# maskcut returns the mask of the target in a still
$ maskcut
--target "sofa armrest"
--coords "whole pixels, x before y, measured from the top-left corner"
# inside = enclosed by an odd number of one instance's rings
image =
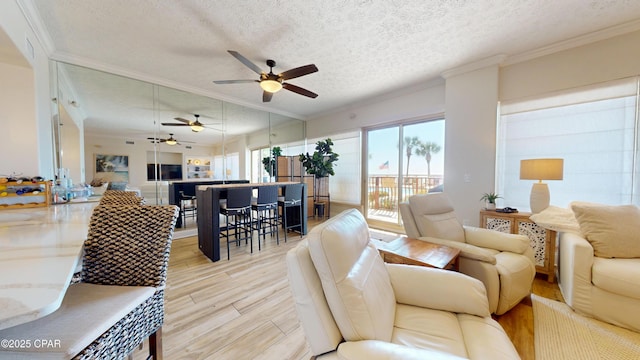
[[[460,256],[466,258],[480,261],[495,265],[496,261],[495,257],[491,251],[469,244],[457,241],[450,240],[430,237],[420,237],[417,239],[433,243],[447,246],[459,249],[461,249]]]
[[[527,249],[530,248],[530,241],[527,236],[523,235],[504,233],[489,229],[468,226],[464,226],[465,236],[466,243],[479,247],[520,254],[524,254]]]
[[[488,300],[484,284],[480,281],[464,274],[451,271],[415,266],[385,263],[396,298],[396,302],[404,304],[457,313],[465,313],[482,317],[490,316]]]
[[[460,360],[464,358],[436,350],[416,348],[377,340],[364,340],[362,341],[354,341],[341,343],[337,351],[340,359],[351,360],[359,360],[363,359],[372,360],[387,360],[392,359],[415,360],[431,359],[454,360]]]
[[[559,285],[566,303],[574,308],[577,304],[580,309],[582,305],[590,304],[591,288],[592,284],[591,280],[592,268],[594,261],[594,251],[589,242],[580,235],[575,233],[561,232],[559,242]]]

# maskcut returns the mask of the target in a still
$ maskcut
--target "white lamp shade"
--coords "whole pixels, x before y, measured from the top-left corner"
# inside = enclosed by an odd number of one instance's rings
[[[523,180],[563,180],[563,159],[552,159],[535,159],[521,160],[520,167],[520,179]]]

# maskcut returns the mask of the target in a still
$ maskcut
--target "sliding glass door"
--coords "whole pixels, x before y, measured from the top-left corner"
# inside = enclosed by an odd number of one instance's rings
[[[365,131],[365,158],[366,199],[365,203],[367,219],[372,226],[394,230],[402,229],[402,223],[400,218],[398,204],[407,200],[410,195],[438,191],[442,191],[443,186],[442,182],[444,170],[444,120],[441,116],[434,119],[408,123],[379,128],[373,128]]]

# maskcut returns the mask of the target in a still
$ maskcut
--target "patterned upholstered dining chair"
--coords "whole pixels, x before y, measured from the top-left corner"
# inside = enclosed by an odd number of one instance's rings
[[[134,192],[125,191],[117,190],[107,190],[103,195],[100,200],[100,205],[145,205],[145,200]]]
[[[81,283],[70,284],[60,308],[51,314],[37,320],[0,331],[2,338],[31,339],[59,339],[61,347],[55,348],[32,348],[25,352],[4,352],[0,348],[0,359],[6,355],[10,358],[24,359],[47,357],[74,359],[122,359],[126,357],[149,337],[149,356],[154,359],[162,358],[161,330],[164,319],[164,290],[166,282],[169,254],[175,225],[179,212],[178,206],[99,205],[93,210],[84,251]]]

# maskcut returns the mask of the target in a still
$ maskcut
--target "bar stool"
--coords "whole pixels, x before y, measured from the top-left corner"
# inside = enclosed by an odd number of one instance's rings
[[[227,190],[227,201],[221,205],[221,214],[225,216],[225,226],[220,228],[220,237],[226,237],[228,261],[230,258],[230,243],[234,241],[238,247],[241,240],[245,240],[245,243],[251,241],[251,252],[253,252],[252,235],[252,213],[251,209],[252,191],[252,187],[241,187],[237,188],[231,188]],[[233,229],[233,233],[229,232]]]
[[[252,201],[251,209],[256,212],[255,228],[254,229],[258,231],[258,240],[259,250],[261,250],[261,244],[259,240],[260,234],[262,232],[263,241],[266,241],[266,234],[275,234],[277,244],[279,244],[279,227],[278,194],[278,188],[275,186],[263,186],[258,188],[258,197]]]
[[[196,196],[184,194],[184,191],[179,191],[179,197],[180,209],[182,217],[182,226],[186,228],[186,219],[188,213],[194,220],[196,219],[197,209],[196,200]]]
[[[278,201],[278,205],[282,208],[283,225],[285,236],[285,243],[287,240],[287,234],[289,230],[298,228],[300,233],[300,237],[302,237],[302,223],[303,219],[302,202],[302,196],[303,184],[292,184],[284,186],[284,197]],[[299,216],[298,218],[299,222],[295,223],[294,213],[290,213],[297,206]]]
[[[57,358],[70,359],[123,359],[149,338],[149,358],[157,359],[162,358],[162,327],[164,319],[164,293],[170,249],[175,225],[179,212],[176,206],[99,205],[93,211],[84,248],[83,265],[80,282],[69,286],[59,309],[42,318],[0,331],[0,339],[58,339],[60,345],[55,347],[0,348],[0,358],[25,359]]]
[[[144,205],[145,203],[144,198],[140,197],[134,192],[125,191],[119,190],[107,190],[100,199],[100,205]]]

